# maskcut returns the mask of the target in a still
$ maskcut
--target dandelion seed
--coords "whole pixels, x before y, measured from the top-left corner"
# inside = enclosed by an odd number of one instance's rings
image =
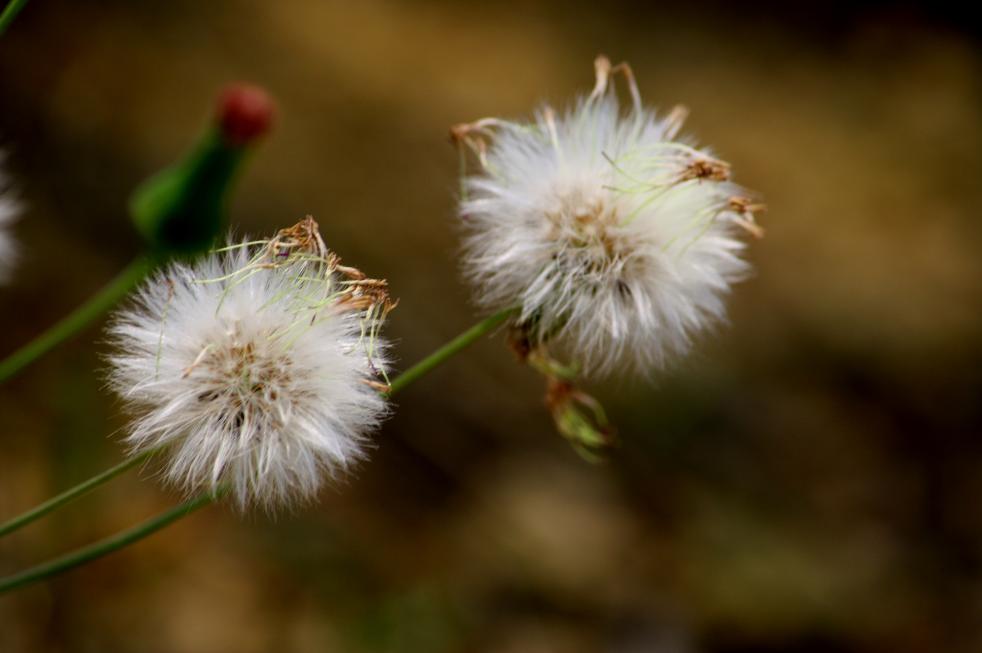
[[[190,492],[227,485],[239,506],[260,505],[268,509],[312,499],[327,478],[335,477],[364,456],[367,437],[387,413],[378,378],[387,367],[386,345],[377,332],[392,304],[384,281],[369,280],[328,252],[311,217],[291,228],[282,230],[271,240],[229,244],[194,265],[172,264],[151,278],[138,292],[133,304],[116,315],[109,332],[117,351],[111,357],[110,384],[136,414],[125,443],[136,453],[164,445],[168,446],[167,479]]]
[[[481,306],[491,311],[521,306],[520,322],[534,345],[550,340],[582,362],[589,373],[602,374],[618,369],[656,370],[689,349],[693,336],[725,316],[723,298],[732,283],[747,275],[748,265],[740,258],[744,245],[737,236],[741,230],[760,236],[753,214],[763,208],[731,180],[730,165],[678,135],[687,111],[678,107],[663,118],[644,108],[629,68],[599,57],[596,62],[596,84],[592,92],[561,115],[545,106],[531,123],[516,123],[490,118],[452,128],[452,138],[476,153],[481,172],[465,178],[459,211],[465,232],[464,266]],[[612,76],[620,71],[628,81],[632,101],[630,109],[622,110],[611,84]]]

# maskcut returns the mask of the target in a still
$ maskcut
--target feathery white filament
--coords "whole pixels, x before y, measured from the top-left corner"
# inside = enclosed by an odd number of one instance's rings
[[[255,247],[231,246],[193,265],[173,264],[153,276],[139,291],[132,306],[118,313],[109,331],[117,352],[111,356],[111,385],[138,414],[126,440],[135,453],[168,444],[167,479],[189,491],[226,484],[240,507],[258,503],[269,509],[314,497],[324,479],[344,470],[363,455],[367,436],[386,414],[386,401],[371,384],[385,366],[386,346],[377,336],[383,309],[368,300],[338,272],[329,258],[291,254],[286,262],[276,262],[277,253],[266,242],[260,252],[273,252],[265,263]]]
[[[8,180],[2,166],[4,156],[0,152],[0,282],[7,282],[16,257],[16,248],[9,228],[17,216],[19,211],[18,203],[11,197],[8,187]]]
[[[644,108],[629,73],[634,107],[624,112],[608,86],[609,62],[600,58],[595,91],[559,117],[547,106],[528,124],[489,119],[455,128],[456,136],[476,151],[483,165],[480,173],[466,178],[459,212],[465,229],[464,270],[477,289],[477,301],[488,310],[521,306],[521,318],[535,341],[555,341],[597,374],[619,369],[654,370],[688,349],[693,335],[724,316],[723,295],[749,268],[739,257],[744,245],[734,236],[737,226],[756,232],[752,205],[743,189],[729,181],[729,166],[677,135],[685,113],[678,109],[662,119]]]

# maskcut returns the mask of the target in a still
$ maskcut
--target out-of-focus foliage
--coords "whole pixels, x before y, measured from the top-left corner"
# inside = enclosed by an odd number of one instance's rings
[[[586,465],[553,430],[537,376],[514,362],[500,339],[481,344],[405,392],[369,463],[316,507],[271,521],[214,508],[119,554],[41,586],[0,598],[0,651],[214,651],[493,652],[978,651],[982,646],[982,329],[980,50],[943,5],[925,9],[816,3],[799,16],[775,5],[712,3],[667,9],[643,3],[271,2],[78,2],[35,0],[0,41],[0,140],[29,210],[17,228],[23,256],[12,285],[0,290],[0,345],[8,352],[78,303],[133,256],[140,242],[126,218],[126,198],[137,183],[184,151],[206,123],[215,91],[234,78],[267,85],[280,104],[280,122],[245,174],[230,211],[240,232],[268,233],[311,212],[320,222],[329,246],[373,276],[386,277],[402,302],[388,329],[408,364],[474,321],[456,270],[453,209],[458,157],[446,141],[447,126],[486,115],[524,116],[543,98],[557,103],[592,85],[591,61],[599,51],[632,62],[646,100],[658,106],[689,105],[691,130],[734,165],[736,179],[766,196],[766,238],[750,250],[758,274],[732,297],[732,322],[654,386],[621,382],[588,389],[603,400],[624,444],[604,466]],[[0,515],[11,515],[119,459],[120,411],[102,388],[100,331],[91,330],[0,389]],[[129,524],[176,499],[132,474],[58,515],[0,543],[0,571],[8,571]]]

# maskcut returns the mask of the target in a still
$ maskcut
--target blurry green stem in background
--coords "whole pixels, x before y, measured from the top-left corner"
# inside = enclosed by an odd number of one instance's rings
[[[15,531],[42,517],[69,502],[80,497],[104,483],[147,460],[157,451],[151,450],[129,458],[115,466],[83,482],[28,511],[0,525],[0,537]]]
[[[72,552],[56,559],[0,580],[0,594],[52,576],[97,559],[142,539],[220,498],[227,490],[220,488],[212,492],[202,494],[147,520],[141,524],[104,540]]]
[[[0,382],[5,381],[56,346],[82,330],[114,305],[140,282],[154,265],[148,257],[140,257],[133,262],[96,294],[74,311],[30,342],[0,361]]]
[[[10,0],[0,15],[0,35],[2,35],[13,21],[17,15],[27,2],[27,0]]]
[[[115,536],[16,574],[0,579],[0,594],[28,584],[45,579],[104,556],[150,535],[173,522],[218,499],[224,494],[226,490],[218,489],[213,492],[206,492],[139,525]],[[387,393],[390,397],[433,370],[483,336],[491,332],[518,310],[513,308],[501,311],[483,320],[441,347],[393,380]],[[152,450],[133,457],[69,490],[0,526],[0,536],[11,532],[41,517],[62,505],[120,474],[153,455],[158,450]]]

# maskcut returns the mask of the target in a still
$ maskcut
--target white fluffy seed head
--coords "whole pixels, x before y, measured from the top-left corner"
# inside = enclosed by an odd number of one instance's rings
[[[475,286],[478,303],[490,310],[521,307],[520,321],[533,342],[554,341],[596,375],[624,369],[651,372],[689,349],[693,336],[724,316],[723,299],[731,284],[748,273],[736,232],[740,226],[758,235],[752,212],[758,208],[742,188],[729,181],[729,165],[677,135],[685,113],[680,107],[663,118],[642,107],[628,67],[622,67],[631,85],[634,107],[624,112],[607,81],[612,69],[605,58],[597,60],[598,81],[593,93],[559,116],[547,106],[529,124],[487,119],[455,128],[453,134],[476,152],[481,162],[481,172],[465,178],[459,211],[464,227],[464,270]]]
[[[386,414],[386,404],[376,379],[386,368],[386,347],[377,332],[388,306],[384,296],[384,283],[360,278],[358,285],[336,258],[280,251],[268,244],[231,246],[193,265],[171,264],[148,280],[138,292],[131,306],[117,313],[109,332],[117,352],[111,356],[111,384],[137,415],[125,440],[135,453],[167,445],[166,477],[189,492],[226,486],[241,508],[257,504],[269,510],[314,498],[325,478],[334,477],[363,456],[369,434]]]
[[[9,182],[2,167],[3,161],[3,156],[0,152],[0,284],[7,281],[16,258],[16,248],[10,230],[11,225],[19,213],[18,204],[12,196],[8,186]]]

